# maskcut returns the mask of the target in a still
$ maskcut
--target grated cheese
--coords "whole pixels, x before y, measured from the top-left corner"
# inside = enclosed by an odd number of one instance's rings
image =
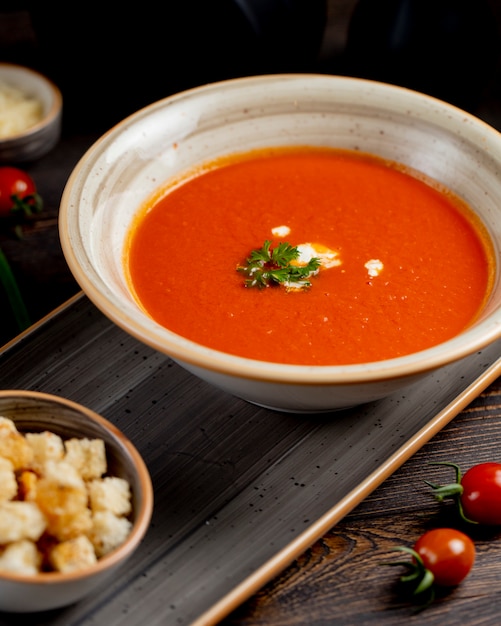
[[[21,133],[33,126],[42,118],[42,103],[38,100],[28,96],[22,91],[0,80],[0,138],[4,138]]]

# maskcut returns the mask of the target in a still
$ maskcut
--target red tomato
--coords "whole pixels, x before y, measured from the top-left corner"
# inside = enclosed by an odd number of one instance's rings
[[[417,541],[414,546],[414,550],[421,558],[425,567],[433,574],[435,583],[440,586],[448,587],[457,585],[468,575],[475,561],[475,548],[472,540],[466,535],[458,530],[447,528],[437,528],[424,533]]]
[[[461,503],[465,517],[480,524],[491,525],[501,525],[501,464],[493,462],[478,464],[472,467],[465,473],[461,479],[462,492],[460,496]]]
[[[30,213],[32,209],[38,210],[40,198],[36,192],[36,187],[32,178],[24,171],[15,167],[4,166],[0,168],[0,217],[10,216],[15,208],[23,208],[26,212]]]

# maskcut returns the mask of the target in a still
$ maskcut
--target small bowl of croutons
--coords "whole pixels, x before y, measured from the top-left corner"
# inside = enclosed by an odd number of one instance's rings
[[[149,472],[141,456],[129,439],[110,422],[86,407],[64,398],[41,392],[18,390],[0,390],[0,611],[21,613],[49,610],[75,603],[87,595],[120,568],[139,546],[149,526],[153,509],[153,490]]]

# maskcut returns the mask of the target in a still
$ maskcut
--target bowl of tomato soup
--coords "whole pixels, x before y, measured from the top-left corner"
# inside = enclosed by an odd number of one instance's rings
[[[304,413],[338,410],[386,397],[433,371],[476,352],[501,337],[501,290],[498,267],[501,248],[501,136],[489,125],[452,105],[414,91],[377,82],[347,77],[291,74],[249,77],[211,84],[168,97],[133,114],[100,138],[84,155],[71,174],[62,197],[60,212],[61,246],[73,275],[94,304],[122,329],[161,352],[198,377],[246,401],[277,410]]]

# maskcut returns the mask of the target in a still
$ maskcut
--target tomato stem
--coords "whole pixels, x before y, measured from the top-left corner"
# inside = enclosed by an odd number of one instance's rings
[[[15,319],[19,331],[23,331],[30,326],[31,322],[21,294],[16,281],[6,257],[0,247],[0,282],[3,287]]]
[[[425,480],[425,483],[432,488],[435,497],[440,503],[445,498],[450,498],[454,499],[460,518],[465,522],[469,524],[477,524],[477,522],[466,517],[461,501],[461,496],[464,490],[462,483],[461,485],[462,475],[460,468],[457,464],[450,462],[436,462],[429,465],[440,465],[454,468],[455,472],[455,483],[452,483],[444,485],[438,485]]]
[[[434,601],[435,593],[433,584],[435,579],[434,574],[425,565],[420,555],[412,548],[405,546],[399,546],[392,549],[395,551],[400,551],[408,554],[412,556],[412,561],[393,561],[381,563],[382,565],[391,566],[404,566],[409,572],[400,576],[400,582],[407,586],[413,584],[412,597],[421,599],[427,597],[426,602],[420,604],[420,610],[426,607]]]
[[[442,501],[444,498],[457,496],[463,494],[463,488],[461,484],[457,483],[452,483],[444,485],[437,485],[425,480],[424,482],[433,489],[434,495],[438,501]]]
[[[414,590],[413,595],[417,595],[426,591],[430,589],[434,581],[434,576],[432,572],[427,568],[423,568],[422,577],[418,585]]]

